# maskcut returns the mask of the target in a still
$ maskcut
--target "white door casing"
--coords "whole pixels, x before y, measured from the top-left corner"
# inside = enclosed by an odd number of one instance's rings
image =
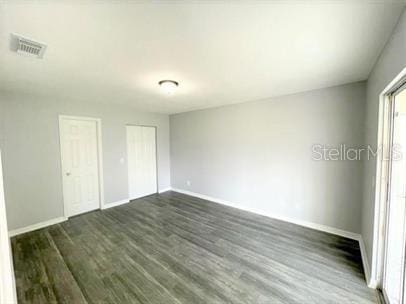
[[[403,303],[404,295],[405,247],[406,210],[405,206],[406,200],[406,161],[405,157],[406,135],[406,91],[394,95],[391,99],[394,111],[392,126],[392,158],[390,162],[390,179],[388,195],[389,195],[387,204],[386,213],[385,258],[382,290],[387,302],[391,304]]]
[[[406,83],[406,68],[403,69],[383,90],[379,95],[379,116],[376,146],[380,148],[382,153],[381,157],[376,157],[376,174],[372,181],[375,186],[374,201],[374,214],[373,235],[372,254],[370,278],[367,285],[372,288],[378,288],[382,289],[383,282],[386,230],[387,204],[389,188],[390,170],[390,165],[389,158],[390,154],[390,149],[393,108],[390,101],[391,95]]]
[[[65,217],[68,217],[101,208],[101,196],[100,151],[101,147],[100,140],[100,120],[91,118],[79,117],[60,116],[60,137],[61,151],[63,192]]]
[[[17,304],[17,298],[16,293],[14,273],[10,241],[7,223],[3,184],[1,154],[0,150],[0,303],[11,304]]]
[[[147,126],[135,126],[127,125],[127,150],[128,166],[129,198],[133,199],[152,194],[157,192],[157,177],[156,154],[156,128]]]

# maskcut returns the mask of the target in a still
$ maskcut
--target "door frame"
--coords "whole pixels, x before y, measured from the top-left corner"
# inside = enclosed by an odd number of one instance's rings
[[[126,143],[127,163],[127,177],[128,181],[127,182],[128,190],[128,194],[129,200],[132,200],[136,198],[130,198],[130,194],[129,175],[130,173],[128,169],[128,148],[127,131],[127,127],[129,126],[142,127],[147,127],[154,128],[155,130],[155,157],[156,169],[155,167],[156,175],[156,193],[159,193],[159,184],[158,165],[158,127],[156,126],[151,125],[133,124],[127,124],[125,125],[126,129]]]
[[[11,248],[10,239],[7,223],[6,209],[4,193],[3,180],[2,166],[1,153],[0,149],[0,303],[4,303],[17,304],[17,298],[14,272],[13,257]]]
[[[393,105],[393,94],[395,93],[406,84],[406,68],[404,68],[389,84],[379,95],[379,104],[377,142],[377,148],[382,154],[378,154],[376,161],[375,190],[375,201],[372,256],[371,275],[368,284],[369,287],[383,289],[383,282],[385,267],[386,243],[385,245],[386,238],[387,226],[388,206],[390,194],[390,181],[391,163],[389,159],[392,141],[393,123],[393,116],[394,112]]]
[[[98,172],[99,194],[99,209],[103,209],[105,204],[104,197],[104,188],[103,169],[103,165],[102,142],[102,122],[100,118],[80,116],[63,115],[59,115],[59,132],[60,152],[61,168],[60,166],[61,173],[61,177],[63,197],[64,213],[64,217],[68,219],[67,205],[65,197],[66,197],[65,190],[63,184],[64,173],[62,169],[62,148],[63,150],[61,138],[62,130],[62,120],[67,119],[77,120],[90,121],[96,122],[97,138],[97,144],[98,166]]]

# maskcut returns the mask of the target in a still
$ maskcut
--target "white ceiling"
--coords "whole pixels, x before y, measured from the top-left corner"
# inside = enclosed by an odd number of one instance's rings
[[[59,1],[2,1],[0,7],[0,90],[19,92],[69,100],[75,99],[95,102],[128,104],[144,110],[165,113],[171,113],[260,99],[367,79],[372,67],[393,29],[405,5],[401,2],[365,1],[288,1],[190,2],[172,1],[168,2],[110,1]],[[11,52],[9,46],[10,33],[18,33],[47,44],[48,48],[43,59],[34,59]],[[178,92],[172,96],[162,95],[157,84],[161,79],[173,79],[181,83]]]

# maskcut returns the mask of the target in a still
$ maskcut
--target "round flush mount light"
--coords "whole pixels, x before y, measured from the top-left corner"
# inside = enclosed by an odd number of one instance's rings
[[[169,95],[174,93],[179,85],[179,83],[175,81],[171,80],[162,80],[157,84],[159,84],[161,88],[164,93],[169,94]]]

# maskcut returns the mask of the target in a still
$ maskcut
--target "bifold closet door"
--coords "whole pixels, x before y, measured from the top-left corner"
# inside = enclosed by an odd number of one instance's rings
[[[156,127],[138,126],[127,126],[127,146],[129,193],[129,198],[133,199],[149,195],[157,192],[157,178],[156,155]]]

